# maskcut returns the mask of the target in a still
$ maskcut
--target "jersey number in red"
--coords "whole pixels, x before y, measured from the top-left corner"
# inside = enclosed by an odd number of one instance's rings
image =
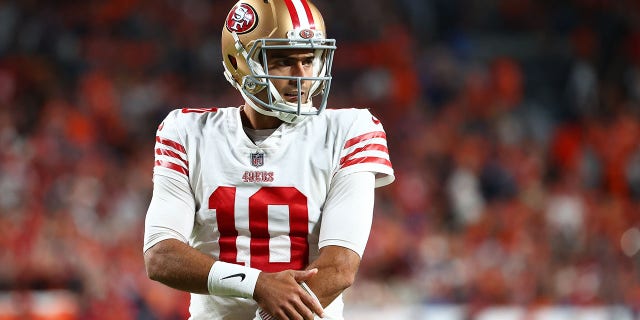
[[[308,230],[308,212],[306,196],[294,187],[262,187],[248,199],[249,230],[251,234],[250,245],[250,263],[252,267],[268,272],[276,272],[288,269],[301,270],[308,264],[309,245],[307,240]],[[237,251],[236,240],[238,236],[238,232],[235,226],[235,207],[236,187],[223,187],[216,188],[209,198],[209,209],[216,209],[216,216],[220,237],[219,241],[220,251],[219,260],[243,265],[244,263],[237,260]],[[289,209],[289,236],[291,244],[291,257],[290,262],[269,262],[269,241],[270,237],[269,230],[268,205],[287,205]]]

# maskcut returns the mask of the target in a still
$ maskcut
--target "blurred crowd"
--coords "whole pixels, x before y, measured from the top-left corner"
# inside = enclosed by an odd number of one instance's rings
[[[342,1],[340,7],[330,0],[316,0],[327,22],[329,36],[337,39],[330,107],[367,107],[384,122],[397,182],[378,190],[373,229],[355,286],[346,295],[349,304],[412,303],[457,303],[476,311],[490,305],[623,305],[640,314],[640,24],[640,3],[630,0],[572,0],[562,1],[456,0]],[[0,0],[0,260],[0,291],[9,294],[14,309],[28,310],[32,291],[64,289],[79,299],[74,314],[81,319],[183,319],[187,311],[187,295],[148,280],[143,269],[142,244],[144,218],[150,197],[155,128],[171,109],[183,107],[222,107],[242,104],[241,97],[223,78],[219,42],[222,23],[234,1],[177,0],[24,1]]]

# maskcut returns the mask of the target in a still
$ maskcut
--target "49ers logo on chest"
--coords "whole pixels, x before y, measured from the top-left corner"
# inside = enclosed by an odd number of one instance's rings
[[[274,181],[274,173],[271,171],[245,171],[242,178],[243,182],[255,183],[272,182]]]
[[[245,3],[239,3],[233,7],[229,13],[226,20],[226,27],[230,32],[234,32],[240,34],[246,33],[253,30],[257,26],[258,18],[257,14],[254,8],[249,5]]]

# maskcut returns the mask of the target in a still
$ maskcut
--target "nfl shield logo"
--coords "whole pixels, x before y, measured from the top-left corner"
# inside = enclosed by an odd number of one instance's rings
[[[263,165],[264,163],[264,153],[257,152],[255,153],[251,153],[250,155],[251,165],[255,167],[259,167]]]

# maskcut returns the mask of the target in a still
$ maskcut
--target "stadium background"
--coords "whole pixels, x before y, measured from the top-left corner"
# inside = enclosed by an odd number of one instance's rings
[[[384,122],[398,181],[378,191],[372,235],[355,286],[346,293],[349,319],[640,319],[640,3],[629,0],[510,1],[506,0],[344,0],[339,2],[316,0],[327,21],[329,35],[338,42],[330,106],[335,107],[368,107]],[[29,312],[43,319],[182,319],[186,313],[186,295],[147,280],[141,254],[144,215],[150,197],[155,128],[171,108],[240,105],[239,95],[223,80],[218,39],[223,20],[234,1],[175,0],[33,1],[0,0],[0,319],[24,319]]]

